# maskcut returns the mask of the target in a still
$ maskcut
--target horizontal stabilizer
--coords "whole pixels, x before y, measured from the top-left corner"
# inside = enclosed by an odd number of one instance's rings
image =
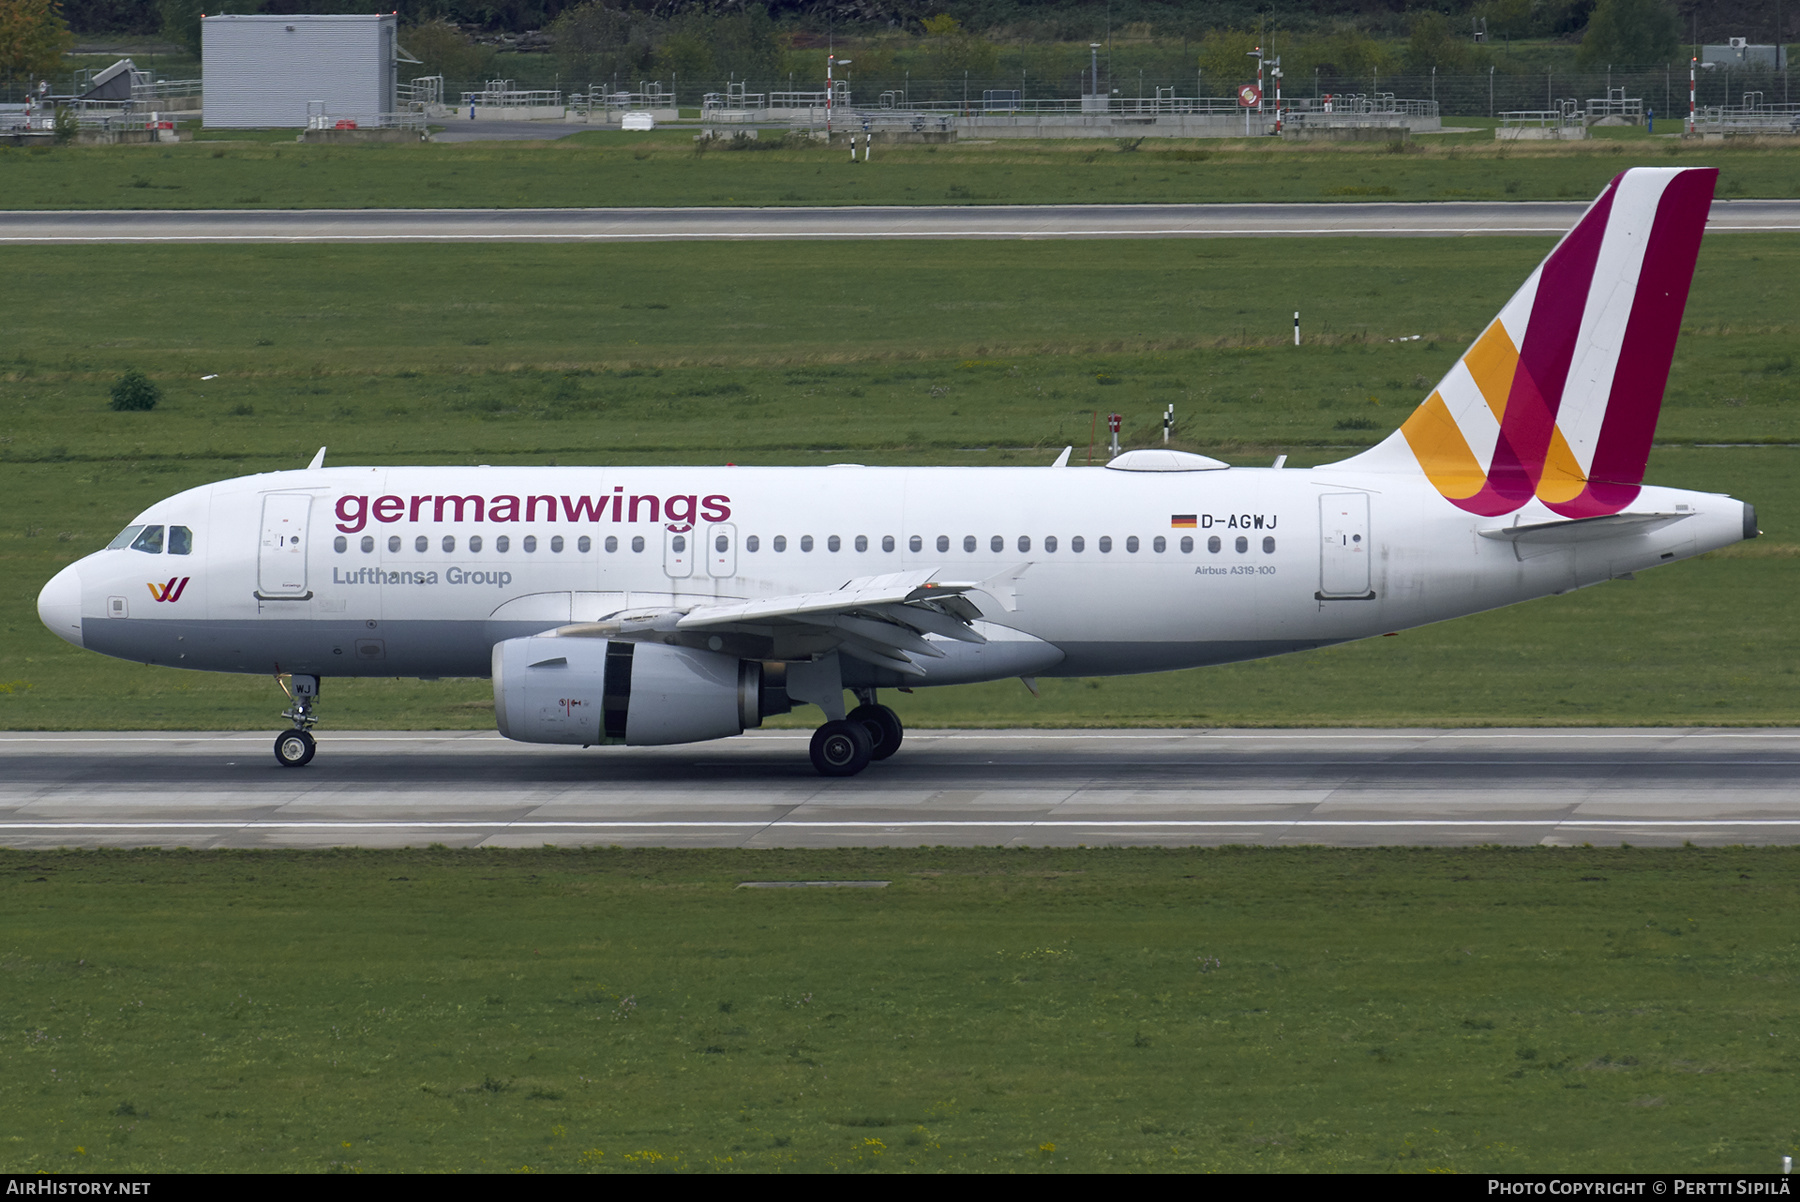
[[[1484,529],[1477,532],[1485,538],[1524,544],[1569,544],[1596,541],[1652,532],[1692,516],[1688,513],[1621,513],[1594,517]]]

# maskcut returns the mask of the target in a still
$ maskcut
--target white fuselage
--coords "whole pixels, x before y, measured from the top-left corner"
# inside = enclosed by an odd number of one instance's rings
[[[1375,635],[1574,589],[1725,546],[1746,536],[1749,508],[1726,496],[1646,487],[1632,509],[1667,515],[1651,529],[1583,540],[1523,543],[1480,533],[1556,518],[1536,504],[1505,518],[1477,517],[1445,501],[1424,478],[1319,468],[1134,471],[1058,468],[670,467],[599,468],[341,467],[263,474],[192,489],[148,508],[135,523],[191,529],[190,554],[107,549],[64,569],[39,598],[45,623],[69,641],[129,660],[208,670],[376,676],[486,676],[494,643],[641,608],[672,608],[836,589],[850,579],[928,568],[957,581],[1009,581],[1009,609],[983,611],[992,651],[923,661],[923,678],[891,679],[878,668],[846,665],[846,685],[943,684],[1018,675],[1094,675],[1156,671],[1260,657]]]

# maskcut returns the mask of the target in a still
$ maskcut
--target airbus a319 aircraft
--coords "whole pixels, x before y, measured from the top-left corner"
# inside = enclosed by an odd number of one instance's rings
[[[38,598],[42,621],[68,642],[127,660],[214,671],[287,674],[292,700],[274,755],[288,767],[311,761],[323,677],[491,675],[498,730],[511,739],[554,744],[672,744],[733,736],[803,702],[824,711],[810,751],[819,772],[846,777],[897,751],[903,727],[876,691],[1020,678],[1144,673],[1270,656],[1354,640],[1572,590],[1707,552],[1758,534],[1753,507],[1725,496],[1641,484],[1716,177],[1714,169],[1638,168],[1616,177],[1396,433],[1365,453],[1314,468],[1237,468],[1199,454],[1130,450],[1099,469],[1043,468],[333,467],[259,474],[192,489],[150,506],[106,548],[58,572]]]

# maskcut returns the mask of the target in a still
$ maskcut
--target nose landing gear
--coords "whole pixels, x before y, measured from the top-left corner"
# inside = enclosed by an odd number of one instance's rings
[[[317,744],[309,729],[317,723],[317,704],[320,682],[316,675],[291,675],[285,683],[279,673],[276,678],[292,701],[291,706],[280,715],[290,720],[295,727],[280,734],[275,740],[274,752],[277,763],[284,767],[302,767],[313,759]]]

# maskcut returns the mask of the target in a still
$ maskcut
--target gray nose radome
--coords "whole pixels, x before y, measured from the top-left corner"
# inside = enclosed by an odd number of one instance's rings
[[[70,565],[58,572],[41,590],[38,600],[38,613],[43,624],[60,637],[78,647],[83,647],[81,603],[82,599],[82,586],[76,566]]]

